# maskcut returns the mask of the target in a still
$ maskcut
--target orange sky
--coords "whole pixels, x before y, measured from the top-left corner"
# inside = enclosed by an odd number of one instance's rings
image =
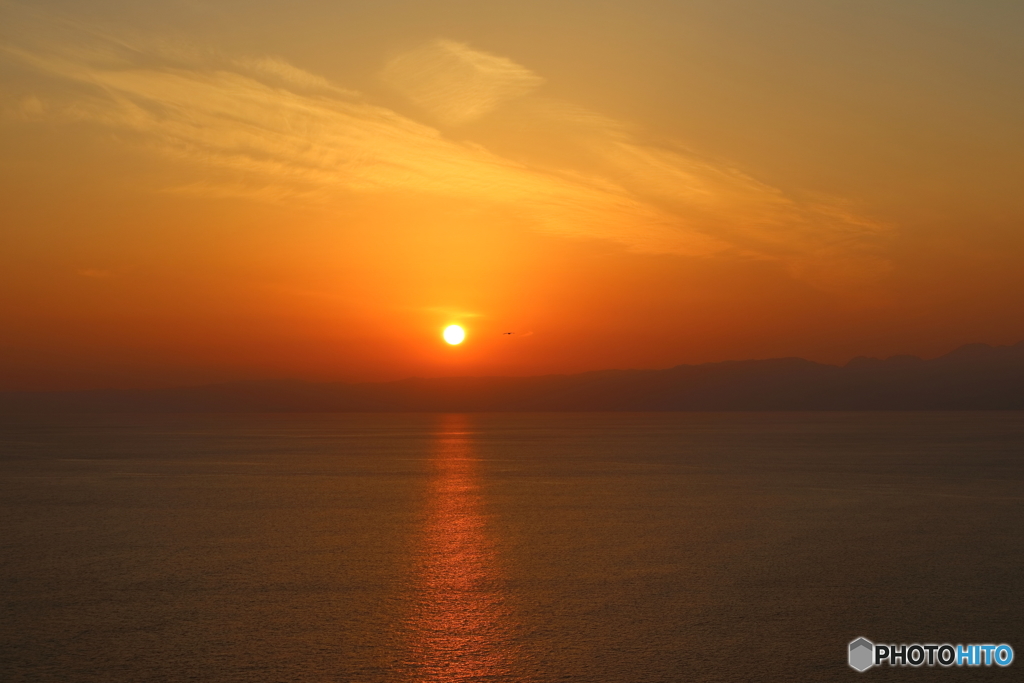
[[[553,373],[787,355],[839,363],[857,355],[937,355],[967,342],[1011,343],[1024,339],[1024,148],[1024,5],[1014,2],[780,0],[472,2],[391,0],[253,5],[241,2],[94,3],[0,2],[0,390],[161,386],[268,376],[350,381],[420,376]],[[439,334],[451,322],[467,328],[466,343],[449,348]]]

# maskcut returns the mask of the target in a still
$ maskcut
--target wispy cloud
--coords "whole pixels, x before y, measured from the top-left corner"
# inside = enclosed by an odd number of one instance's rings
[[[256,73],[257,77],[280,79],[286,87],[293,86],[309,90],[315,90],[342,95],[348,97],[359,96],[356,92],[340,88],[326,79],[296,67],[279,58],[265,56],[257,58],[243,58],[235,60],[235,64],[242,68]]]
[[[477,119],[509,100],[525,95],[543,83],[543,79],[525,68],[508,59],[476,50],[460,43],[448,40],[438,40],[393,58],[383,70],[382,76],[386,82],[443,123],[454,125],[463,124]]]
[[[633,251],[708,257],[716,254],[781,260],[798,276],[821,282],[885,268],[878,246],[886,230],[833,199],[801,202],[728,166],[703,159],[682,149],[640,143],[623,125],[587,111],[534,99],[533,116],[571,128],[577,164],[556,165],[501,155],[472,142],[453,140],[434,127],[414,120],[275,57],[182,58],[180,49],[171,56],[157,41],[130,42],[81,29],[77,41],[46,44],[2,43],[2,53],[77,86],[73,99],[50,103],[44,94],[35,95],[11,111],[26,118],[85,119],[128,132],[154,151],[204,166],[231,169],[239,179],[228,186],[204,179],[174,190],[198,194],[242,196],[271,201],[329,201],[344,193],[420,192],[500,206],[526,226],[553,235],[611,240]],[[515,63],[450,41],[437,41],[394,59],[384,70],[384,78],[436,119],[450,125],[475,120],[536,88],[543,80]]]

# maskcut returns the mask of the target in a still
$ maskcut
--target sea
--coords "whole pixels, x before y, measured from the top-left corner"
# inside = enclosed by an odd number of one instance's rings
[[[150,682],[343,683],[677,683],[687,681],[1024,681],[1024,414],[1019,412],[821,413],[294,414],[252,415],[94,415],[0,418],[0,679],[6,683]],[[1010,644],[1019,658],[1008,666],[876,666],[860,674],[848,665],[848,644],[861,636],[874,643]]]

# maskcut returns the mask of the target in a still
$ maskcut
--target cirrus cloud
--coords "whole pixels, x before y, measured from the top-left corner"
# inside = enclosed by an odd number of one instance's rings
[[[840,282],[885,270],[882,247],[887,227],[857,214],[845,202],[832,198],[798,200],[726,164],[710,161],[677,146],[641,143],[624,125],[588,111],[536,97],[528,110],[539,122],[572,129],[577,165],[561,165],[505,156],[472,141],[452,139],[432,125],[413,119],[274,56],[184,60],[164,54],[158,41],[130,42],[93,31],[71,29],[74,40],[48,43],[9,39],[0,44],[0,53],[74,86],[54,102],[35,94],[9,113],[31,120],[88,120],[127,133],[154,152],[201,166],[235,171],[238,179],[227,185],[204,178],[172,190],[216,196],[242,196],[261,201],[334,201],[348,193],[422,193],[499,206],[527,227],[555,236],[609,240],[633,251],[699,257],[725,256],[779,260],[796,276],[819,283]],[[441,39],[399,56],[384,67],[383,78],[433,119],[450,126],[479,120],[517,98],[527,97],[544,80],[513,61]]]

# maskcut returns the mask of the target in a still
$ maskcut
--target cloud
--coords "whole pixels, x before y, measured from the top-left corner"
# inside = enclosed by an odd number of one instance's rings
[[[46,112],[46,107],[40,98],[35,95],[21,97],[13,107],[8,108],[8,113],[12,115],[16,118],[27,120],[40,120],[45,118]]]
[[[508,59],[475,50],[463,44],[447,40],[437,40],[417,49],[401,54],[389,62],[382,72],[382,77],[388,84],[425,110],[440,122],[451,125],[459,125],[478,119],[503,103],[527,94],[543,83],[544,79]]]
[[[35,45],[1,44],[0,52],[71,84],[62,105],[31,98],[20,105],[24,116],[97,122],[131,136],[155,152],[207,168],[231,169],[237,179],[226,185],[205,177],[172,191],[213,196],[239,196],[261,201],[333,202],[346,193],[421,193],[494,206],[526,227],[556,236],[610,240],[636,252],[705,257],[717,255],[779,260],[795,275],[821,284],[884,271],[880,248],[887,230],[834,199],[797,200],[723,163],[703,159],[683,148],[643,143],[624,125],[588,111],[534,97],[523,110],[542,128],[566,131],[559,138],[571,163],[506,156],[475,143],[447,138],[437,128],[414,120],[275,57],[194,60],[167,57],[159,45],[108,40],[95,32],[81,31],[77,42]],[[483,53],[450,41],[438,41],[394,59],[385,70],[387,80],[442,121],[467,122],[529,93],[542,79],[507,59]]]
[[[350,97],[359,95],[358,93],[340,88],[322,77],[308,72],[292,65],[280,58],[274,57],[260,57],[258,58],[244,58],[234,61],[239,66],[254,72],[259,76],[268,77],[279,79],[287,86],[296,86],[307,89],[334,93]]]

